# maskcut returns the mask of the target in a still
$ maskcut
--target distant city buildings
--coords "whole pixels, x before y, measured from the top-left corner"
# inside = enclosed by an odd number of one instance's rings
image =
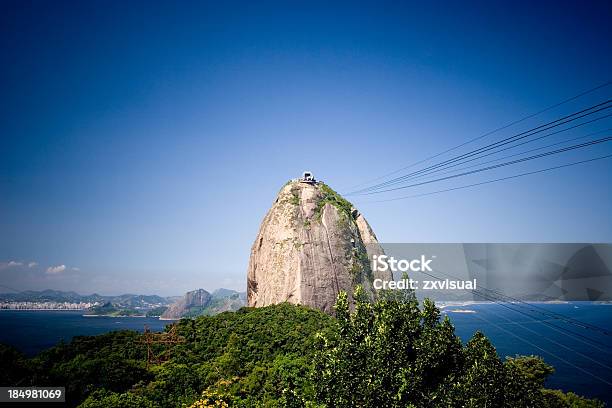
[[[83,302],[74,303],[66,302],[0,302],[0,310],[84,310],[99,305],[99,303]]]

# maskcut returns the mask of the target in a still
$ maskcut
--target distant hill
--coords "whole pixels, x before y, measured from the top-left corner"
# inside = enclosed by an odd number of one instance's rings
[[[72,291],[60,291],[47,289],[42,291],[26,291],[14,293],[4,293],[0,294],[0,302],[60,302],[77,303],[81,302],[88,303],[98,303],[103,304],[108,303],[121,308],[134,308],[149,309],[157,307],[170,305],[175,299],[154,295],[123,294],[116,296],[105,296],[94,293],[90,295],[81,295]]]
[[[246,305],[246,293],[222,288],[215,290],[212,294],[203,289],[200,289],[188,292],[181,298],[171,305],[168,308],[161,316],[162,319],[179,319],[185,317],[194,317],[202,315],[213,315],[227,311],[234,311]]]
[[[213,299],[214,298],[222,298],[229,297],[233,295],[241,293],[234,290],[222,288],[219,288],[212,292]]]
[[[0,301],[11,302],[69,302],[73,303],[84,302],[103,302],[107,297],[96,294],[86,295],[81,295],[72,291],[60,291],[47,289],[42,291],[25,291],[14,293],[4,293],[0,294]]]

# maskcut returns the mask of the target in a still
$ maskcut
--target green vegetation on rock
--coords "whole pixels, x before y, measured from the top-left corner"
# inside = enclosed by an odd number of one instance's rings
[[[149,317],[158,317],[162,315],[167,309],[167,306],[159,306],[161,307],[157,307],[148,311],[147,310],[146,316]]]
[[[320,219],[322,212],[324,206],[328,203],[336,207],[340,214],[347,219],[351,219],[351,209],[353,208],[352,204],[335,191],[325,184],[323,183],[316,184],[322,194],[322,198],[317,202],[317,206],[315,210],[315,218]]]
[[[141,310],[137,310],[129,308],[122,308],[108,302],[99,306],[95,306],[89,309],[87,313],[92,315],[109,316],[115,316],[113,317],[122,316],[145,316],[146,312]]]
[[[292,191],[292,194],[290,200],[289,200],[292,205],[298,206],[300,203],[300,198],[298,194],[296,192]]]

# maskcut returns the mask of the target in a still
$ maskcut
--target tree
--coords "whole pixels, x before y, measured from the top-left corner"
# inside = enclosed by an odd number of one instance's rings
[[[547,407],[551,408],[598,407],[598,401],[588,400],[576,396],[543,389],[544,381],[554,370],[539,357],[516,357],[502,362],[493,346],[483,333],[477,332],[463,347],[448,317],[441,319],[439,311],[433,302],[426,298],[421,307],[411,291],[383,292],[374,303],[369,300],[358,286],[353,296],[353,309],[346,293],[340,292],[336,306],[336,331],[319,335],[312,376],[315,393],[314,401],[329,407],[345,408],[377,406],[394,407],[501,407],[524,408]]]
[[[459,374],[460,365],[464,358],[461,352],[461,343],[448,319],[440,320],[439,310],[428,299],[421,310],[412,292],[383,292],[374,304],[366,298],[362,289],[358,286],[354,294],[354,311],[350,311],[347,293],[341,293],[336,304],[337,334],[333,336],[321,336],[313,373],[317,376],[315,383],[317,400],[331,407],[387,406],[392,407],[444,405],[450,396],[449,387]]]
[[[0,344],[0,367],[3,367],[0,371],[0,383],[4,386],[25,386],[29,385],[32,374],[32,370],[27,359],[23,354],[13,347],[8,345]]]
[[[90,395],[78,408],[106,408],[110,407],[117,408],[159,408],[159,406],[144,397],[136,395],[132,393],[115,393],[104,390],[98,390]]]
[[[443,318],[433,302],[427,299],[420,305],[412,291],[382,291],[373,302],[359,286],[351,298],[345,293],[339,293],[335,318],[307,307],[283,304],[259,308],[244,308],[239,311],[177,322],[177,331],[186,341],[173,347],[168,361],[146,367],[146,349],[138,332],[120,331],[98,336],[78,337],[69,343],[61,343],[30,360],[13,349],[0,346],[0,361],[5,369],[0,374],[11,385],[65,385],[67,389],[67,406],[97,407],[225,407],[332,408],[381,406],[423,408],[428,407],[579,408],[602,408],[601,402],[543,388],[546,379],[554,370],[540,358],[534,356],[510,358],[503,363],[484,334],[478,333],[463,347],[448,317]]]

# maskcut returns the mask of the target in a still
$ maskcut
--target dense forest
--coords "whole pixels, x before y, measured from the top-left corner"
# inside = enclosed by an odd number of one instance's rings
[[[396,291],[382,294],[376,302],[371,302],[358,287],[352,296],[340,293],[333,317],[306,307],[284,304],[259,308],[243,308],[237,311],[183,320],[168,328],[166,339],[173,338],[173,342],[147,344],[147,335],[129,331],[119,331],[93,337],[76,337],[69,343],[61,343],[29,360],[9,346],[0,346],[0,384],[5,385],[66,386],[68,405],[86,408],[127,407],[504,407],[604,407],[601,402],[580,397],[574,394],[543,388],[546,379],[554,369],[537,356],[523,356],[501,360],[487,338],[478,331],[465,346],[456,335],[448,316],[442,319],[433,302],[426,300],[420,306],[413,293]]]

